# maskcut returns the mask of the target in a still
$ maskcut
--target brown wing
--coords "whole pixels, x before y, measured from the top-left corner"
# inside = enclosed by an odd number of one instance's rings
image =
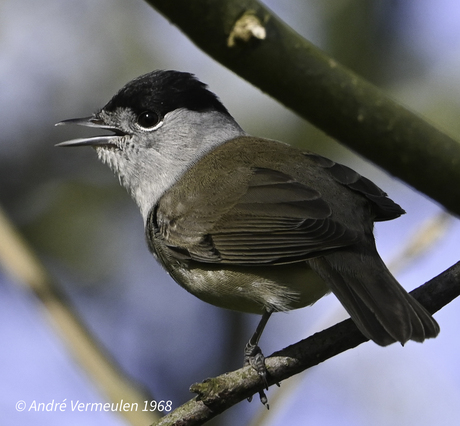
[[[359,238],[358,233],[331,219],[331,208],[319,192],[297,181],[285,173],[264,168],[237,170],[240,181],[218,189],[221,198],[221,191],[228,191],[224,195],[225,203],[218,203],[206,186],[187,198],[187,202],[175,208],[171,193],[165,196],[149,221],[157,228],[156,235],[162,239],[173,255],[179,259],[189,259],[201,262],[246,265],[284,264],[301,261],[356,242]],[[232,182],[232,176],[228,176],[228,182]]]
[[[387,194],[371,181],[348,167],[338,163],[336,163],[331,160],[313,153],[303,153],[318,165],[328,171],[335,181],[364,196],[370,201],[375,215],[374,221],[383,221],[395,219],[405,213],[402,208],[388,197]]]

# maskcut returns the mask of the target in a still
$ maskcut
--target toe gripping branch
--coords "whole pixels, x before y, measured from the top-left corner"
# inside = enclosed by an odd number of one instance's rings
[[[268,383],[267,376],[268,372],[265,365],[265,358],[258,344],[263,331],[273,311],[271,310],[265,310],[255,332],[245,347],[244,354],[244,367],[249,365],[259,374],[265,388],[259,391],[260,402],[269,409],[268,399],[264,390],[268,390]],[[249,396],[248,400],[249,402],[253,399]]]

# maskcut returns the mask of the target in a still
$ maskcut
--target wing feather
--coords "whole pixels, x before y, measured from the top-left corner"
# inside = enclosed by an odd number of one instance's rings
[[[188,253],[189,259],[202,262],[248,265],[284,264],[302,261],[320,255],[337,248],[355,243],[359,238],[358,233],[333,220],[330,207],[318,191],[303,184],[283,172],[262,168],[253,168],[246,184],[246,189],[230,208],[214,220],[214,224],[201,235],[188,236],[188,240],[179,246],[172,244],[169,248],[184,260],[184,253]],[[200,225],[195,222],[206,215],[190,215],[189,221],[194,223],[189,227],[183,217],[180,229],[200,229]],[[177,240],[178,236],[171,235],[174,225],[170,219],[167,235]]]

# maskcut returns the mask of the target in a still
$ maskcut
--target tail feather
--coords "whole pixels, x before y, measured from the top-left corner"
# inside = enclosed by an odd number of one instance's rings
[[[397,341],[403,344],[410,340],[422,342],[427,338],[436,337],[439,332],[438,324],[422,305],[406,292],[388,270],[375,249],[363,251],[358,248],[352,248],[347,251],[342,250],[322,257],[310,260],[311,267],[324,279],[364,335],[383,347]]]

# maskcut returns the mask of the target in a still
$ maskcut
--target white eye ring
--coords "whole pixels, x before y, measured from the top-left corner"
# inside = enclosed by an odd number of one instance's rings
[[[163,124],[163,120],[161,118],[159,114],[152,110],[146,110],[141,113],[137,116],[136,123],[139,127],[145,130],[150,131],[158,129]]]

